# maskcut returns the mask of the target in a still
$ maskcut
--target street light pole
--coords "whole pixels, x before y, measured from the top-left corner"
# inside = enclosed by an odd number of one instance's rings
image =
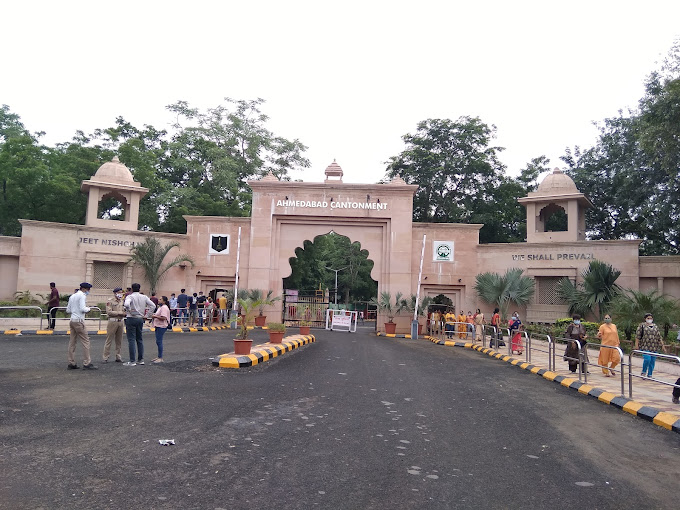
[[[335,272],[335,304],[337,307],[337,299],[338,281],[337,283],[338,276],[338,272],[342,270],[346,269],[350,266],[346,266],[346,267],[338,269],[333,269],[328,267],[324,267],[327,269]]]

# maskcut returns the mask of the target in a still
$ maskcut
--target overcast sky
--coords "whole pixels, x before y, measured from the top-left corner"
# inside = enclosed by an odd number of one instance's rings
[[[180,99],[202,108],[219,105],[224,97],[267,100],[263,111],[270,116],[269,128],[277,134],[307,144],[312,167],[297,176],[307,181],[322,181],[324,168],[335,158],[345,172],[344,182],[376,182],[385,174],[385,161],[405,148],[401,137],[426,118],[457,118],[466,114],[498,127],[496,144],[506,148],[500,158],[513,176],[532,158],[545,154],[556,167],[565,147],[593,145],[598,130],[591,124],[635,105],[642,95],[644,79],[666,55],[680,31],[680,0],[616,1],[397,1],[347,0],[339,2],[288,0],[211,1],[23,1],[1,3],[2,78],[0,82],[0,104],[8,104],[31,131],[46,130],[46,144],[69,140],[78,129],[87,132],[112,125],[118,115],[135,124],[167,128],[172,120],[164,107]]]

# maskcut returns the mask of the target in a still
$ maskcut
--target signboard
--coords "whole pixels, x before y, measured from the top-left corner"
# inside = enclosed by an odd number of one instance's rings
[[[210,239],[209,254],[213,255],[220,254],[229,254],[230,242],[230,238],[229,234],[211,234]]]
[[[326,310],[326,330],[339,331],[356,332],[358,315],[357,311],[336,310],[330,308]]]
[[[440,262],[444,261],[453,262],[454,258],[454,241],[433,241],[433,261]]]

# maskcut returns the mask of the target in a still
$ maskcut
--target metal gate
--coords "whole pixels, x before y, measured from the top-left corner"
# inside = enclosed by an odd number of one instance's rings
[[[326,311],[329,307],[329,303],[324,297],[314,296],[288,295],[284,293],[283,312],[283,323],[288,326],[299,326],[300,321],[310,321],[312,327],[325,327],[325,323]]]

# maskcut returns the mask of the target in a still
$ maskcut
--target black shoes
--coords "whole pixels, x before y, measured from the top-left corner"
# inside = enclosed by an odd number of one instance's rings
[[[68,364],[67,368],[70,370],[79,369],[80,367],[76,364]]]
[[[87,365],[83,365],[83,369],[91,370],[95,370],[98,368],[91,363]]]

